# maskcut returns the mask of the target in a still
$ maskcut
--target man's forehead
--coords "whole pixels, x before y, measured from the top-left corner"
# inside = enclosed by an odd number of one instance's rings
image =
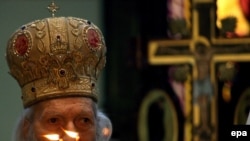
[[[41,102],[36,105],[34,105],[37,112],[38,111],[42,112],[56,111],[60,111],[76,109],[76,108],[83,111],[92,111],[93,109],[93,103],[92,99],[83,97],[69,97],[67,98],[60,98],[48,100]]]

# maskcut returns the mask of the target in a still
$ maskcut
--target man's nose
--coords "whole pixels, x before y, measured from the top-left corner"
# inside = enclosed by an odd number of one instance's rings
[[[76,141],[76,139],[78,136],[78,135],[75,124],[73,123],[75,122],[68,122],[66,126],[64,128],[64,135],[62,137],[63,141]]]
[[[73,121],[69,121],[64,128],[65,130],[70,131],[76,132],[76,127]]]

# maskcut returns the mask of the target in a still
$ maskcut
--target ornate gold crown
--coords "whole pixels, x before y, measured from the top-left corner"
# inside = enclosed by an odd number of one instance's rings
[[[84,96],[92,98],[96,101],[97,99],[97,83],[98,75],[105,65],[106,59],[105,55],[106,53],[106,46],[101,31],[92,23],[84,19],[69,17],[51,17],[29,23],[23,26],[13,34],[8,43],[6,58],[10,69],[10,73],[18,82],[22,90],[22,96],[23,104],[25,108],[39,101],[51,98],[73,96]]]

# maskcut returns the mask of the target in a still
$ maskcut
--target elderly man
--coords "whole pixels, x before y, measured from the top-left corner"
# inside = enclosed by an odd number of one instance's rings
[[[109,119],[97,109],[97,84],[98,76],[106,63],[106,46],[101,31],[92,23],[84,19],[69,17],[54,17],[54,12],[52,17],[34,21],[27,24],[18,29],[9,39],[6,56],[7,61],[10,69],[10,73],[18,82],[22,90],[22,97],[23,105],[25,110],[18,123],[14,137],[14,141],[42,141],[53,140],[68,141],[72,140],[77,141],[102,141],[109,140],[112,130],[112,126]]]

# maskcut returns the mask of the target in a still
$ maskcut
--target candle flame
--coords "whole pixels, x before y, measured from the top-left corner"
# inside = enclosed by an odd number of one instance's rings
[[[64,130],[66,134],[72,138],[79,138],[78,133],[76,132]]]
[[[109,136],[110,134],[110,129],[106,127],[102,129],[102,134],[105,136]]]
[[[61,137],[57,134],[46,134],[48,135],[43,135],[44,137],[51,141],[62,141],[64,140],[59,138]],[[79,141],[80,138],[77,132],[70,131],[66,130],[63,130],[69,137],[74,138],[77,140],[75,141]]]
[[[58,134],[47,134],[49,135],[44,135],[44,137],[52,141],[58,141],[60,139]]]
[[[221,20],[228,17],[234,17],[238,20],[237,21],[235,32],[238,36],[245,36],[249,34],[249,24],[242,10],[239,0],[217,0],[217,21],[216,23],[219,28],[223,27],[222,26]]]

